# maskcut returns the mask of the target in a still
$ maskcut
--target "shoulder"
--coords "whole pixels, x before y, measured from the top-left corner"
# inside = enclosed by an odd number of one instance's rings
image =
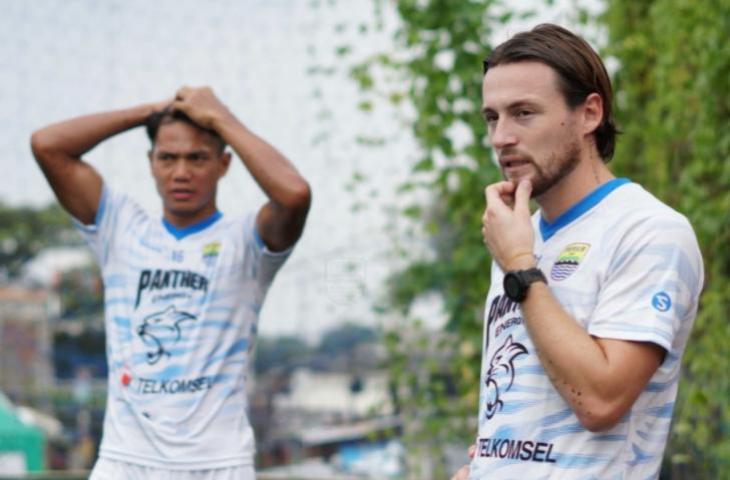
[[[111,188],[107,184],[103,184],[101,194],[93,222],[89,224],[85,224],[76,218],[72,219],[79,230],[90,233],[115,230],[117,225],[121,225],[126,228],[132,224],[142,221],[148,221],[149,217],[148,213],[134,200],[128,195]]]
[[[685,216],[660,200],[655,196],[640,185],[636,183],[630,183],[615,191],[610,203],[611,207],[617,209],[617,213],[630,219],[639,219],[650,220],[654,218],[658,218],[664,220],[673,220],[689,224]]]
[[[654,258],[656,262],[671,263],[681,256],[681,262],[698,274],[702,272],[702,258],[695,232],[686,216],[662,202],[638,184],[628,184],[623,191],[618,191],[611,207],[615,209],[606,218],[606,235],[613,240],[609,244],[615,248],[614,261],[630,254],[644,258]]]
[[[98,215],[102,215],[109,211],[126,211],[132,214],[147,216],[150,216],[148,214],[133,197],[126,193],[117,190],[105,184],[103,185],[99,208],[100,211]]]
[[[638,184],[631,183],[615,191],[602,213],[605,220],[604,224],[608,233],[623,234],[638,233],[649,238],[655,238],[661,236],[666,240],[673,240],[665,235],[670,232],[680,235],[675,240],[692,240],[696,243],[694,231],[687,217],[666,204]]]
[[[207,241],[211,238],[223,238],[227,239],[240,247],[244,247],[255,241],[255,234],[253,233],[255,229],[255,212],[248,212],[236,214],[224,214],[214,223],[203,232],[203,235],[196,237],[199,241]]]

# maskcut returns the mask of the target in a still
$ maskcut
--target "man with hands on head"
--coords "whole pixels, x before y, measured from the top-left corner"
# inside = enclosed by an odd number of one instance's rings
[[[247,415],[246,383],[249,355],[255,339],[258,314],[270,284],[302,233],[311,198],[308,184],[284,155],[245,127],[209,89],[183,87],[172,100],[75,118],[45,127],[32,135],[32,151],[61,204],[71,215],[100,264],[104,285],[109,392],[99,457],[90,477],[94,480],[117,479],[254,479],[254,437]],[[148,163],[163,205],[163,219],[152,218],[128,196],[113,189],[81,157],[105,139],[145,124],[152,144]],[[229,218],[218,211],[216,199],[217,183],[225,174],[232,158],[226,148],[229,144],[269,199],[256,213]]]
[[[517,35],[496,48],[486,60],[483,87],[483,110],[489,138],[505,180],[487,187],[482,234],[493,259],[490,290],[486,300],[478,433],[471,463],[454,474],[454,480],[533,478],[570,479],[645,479],[658,477],[675,401],[682,354],[695,317],[703,279],[702,259],[689,221],[636,184],[614,176],[605,164],[612,158],[616,131],[611,113],[612,89],[601,59],[583,39],[558,26],[545,24]],[[530,198],[541,207],[534,215],[530,213]]]

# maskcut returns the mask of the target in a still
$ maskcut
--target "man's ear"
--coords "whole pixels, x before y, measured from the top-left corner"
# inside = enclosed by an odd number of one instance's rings
[[[219,159],[221,163],[221,168],[219,174],[219,178],[222,178],[227,172],[231,162],[232,154],[227,150],[220,154]]]
[[[600,126],[603,120],[603,115],[604,111],[603,106],[603,99],[599,94],[594,92],[588,95],[582,106],[582,113],[583,127],[582,131],[583,135],[591,135]]]

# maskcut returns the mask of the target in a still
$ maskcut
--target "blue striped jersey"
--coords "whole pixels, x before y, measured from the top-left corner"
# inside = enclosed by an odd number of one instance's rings
[[[247,415],[246,383],[250,352],[255,338],[258,316],[268,288],[290,252],[274,253],[268,251],[256,233],[254,215],[228,219],[218,213],[194,226],[178,229],[158,219],[152,219],[128,196],[114,192],[104,186],[94,226],[76,225],[98,259],[104,284],[104,297],[107,359],[109,368],[108,395],[100,457],[159,468],[189,470],[220,468],[253,463],[254,437]]]
[[[503,273],[496,264],[492,264],[491,285],[485,305],[483,354],[480,381],[477,451],[470,467],[470,479],[582,479],[652,479],[657,478],[669,430],[680,374],[680,362],[696,313],[704,276],[701,256],[693,230],[685,217],[664,205],[640,186],[624,179],[614,179],[594,191],[550,224],[542,219],[539,211],[532,217],[536,235],[534,251],[540,268],[546,275],[550,290],[568,314],[593,337],[655,343],[667,352],[664,360],[628,412],[613,428],[596,433],[586,430],[546,376],[528,332],[519,306],[504,295]]]

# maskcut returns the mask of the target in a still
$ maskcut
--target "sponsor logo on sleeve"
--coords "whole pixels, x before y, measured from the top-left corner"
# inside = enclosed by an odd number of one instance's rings
[[[657,310],[661,312],[666,312],[671,308],[672,302],[670,296],[666,292],[662,291],[655,294],[652,298],[651,302],[653,307]]]

